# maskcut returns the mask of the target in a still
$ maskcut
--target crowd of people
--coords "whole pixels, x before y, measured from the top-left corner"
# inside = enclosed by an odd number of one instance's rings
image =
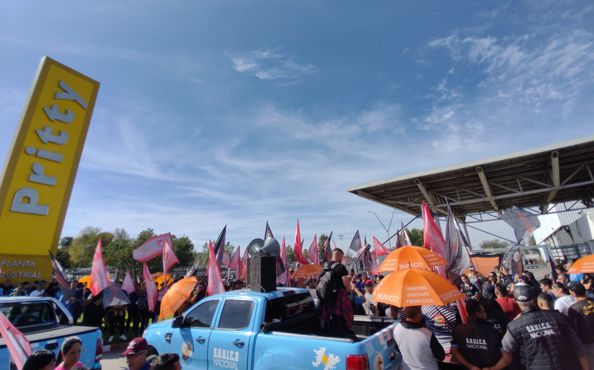
[[[570,264],[557,264],[555,278],[547,277],[539,280],[529,271],[513,275],[503,266],[484,276],[475,271],[470,271],[456,279],[465,298],[465,323],[456,305],[409,307],[403,309],[374,301],[373,292],[384,276],[350,270],[342,264],[343,252],[335,248],[331,260],[325,264],[320,277],[292,281],[292,285],[307,288],[321,310],[322,329],[330,336],[356,338],[351,329],[355,315],[398,320],[393,336],[403,357],[405,369],[465,368],[472,369],[594,369],[594,277],[586,274],[571,275],[566,272]],[[138,337],[150,322],[156,320],[159,314],[159,301],[154,312],[149,312],[145,286],[139,282],[134,292],[129,294],[130,305],[103,308],[101,295],[94,297],[83,283],[72,282],[71,298],[65,302],[76,322],[101,328],[109,334],[108,343],[118,334],[120,340],[127,341],[126,332]],[[125,353],[131,370],[166,369],[178,369],[179,359],[171,355],[151,358],[143,338],[134,338]],[[64,342],[58,359],[50,358],[48,351],[37,351],[29,360],[36,365],[25,369],[52,369],[67,370],[76,369],[82,343],[76,337]],[[56,282],[33,282],[12,286],[8,280],[1,287],[3,295],[53,296],[59,299],[61,293]],[[180,313],[206,296],[206,280],[199,279],[193,294],[177,312]],[[226,288],[232,290],[244,288],[243,281],[228,281]],[[158,286],[160,301],[165,289]]]

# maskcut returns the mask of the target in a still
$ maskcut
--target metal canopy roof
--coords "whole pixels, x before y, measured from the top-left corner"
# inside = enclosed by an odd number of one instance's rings
[[[497,214],[501,211],[515,206],[527,208],[537,208],[538,213],[546,213],[552,204],[570,202],[581,203],[583,207],[592,207],[594,195],[594,136],[581,139],[508,155],[427,172],[417,173],[351,188],[349,192],[414,215],[419,215],[423,199],[436,211],[445,214],[448,202],[456,217],[463,219],[467,216],[478,221],[484,221],[483,216],[488,215],[492,218],[499,218]]]

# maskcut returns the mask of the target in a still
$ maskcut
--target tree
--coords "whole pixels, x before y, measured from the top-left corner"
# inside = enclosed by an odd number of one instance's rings
[[[508,242],[497,239],[492,239],[494,240],[486,240],[481,242],[480,245],[481,249],[485,250],[494,251],[495,251],[508,248],[510,245]]]
[[[70,236],[65,236],[60,239],[59,246],[68,248],[72,243],[74,239],[74,238]]]
[[[125,275],[126,271],[130,271],[135,276],[140,276],[141,272],[141,265],[132,258],[133,243],[127,232],[122,229],[116,229],[113,234],[114,236],[110,242],[104,246],[104,256],[106,265],[115,270],[115,275],[113,279],[122,280]]]
[[[70,268],[71,267],[70,256],[68,251],[68,247],[58,247],[57,251],[56,256],[55,256],[57,260],[64,269]]]
[[[410,230],[409,229],[409,234],[411,241],[412,245],[417,246],[424,246],[424,233],[423,229],[420,229],[414,228]]]
[[[74,239],[68,249],[70,260],[73,267],[89,267],[91,264],[93,255],[102,230],[100,228],[88,226],[82,230],[80,234]]]
[[[296,260],[295,253],[293,248],[291,245],[287,245],[286,248],[286,252],[287,262],[290,264],[295,262]]]

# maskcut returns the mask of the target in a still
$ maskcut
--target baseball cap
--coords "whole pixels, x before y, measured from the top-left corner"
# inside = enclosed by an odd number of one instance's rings
[[[148,350],[148,345],[145,339],[141,337],[137,337],[130,341],[126,349],[122,354],[122,355],[126,356],[131,355],[135,355],[142,351],[144,351]]]
[[[534,288],[525,284],[516,284],[513,291],[513,295],[514,299],[518,302],[527,302],[531,301],[537,296],[536,292]]]

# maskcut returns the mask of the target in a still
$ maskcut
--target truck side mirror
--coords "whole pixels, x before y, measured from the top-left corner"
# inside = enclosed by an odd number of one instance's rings
[[[172,323],[172,328],[179,328],[182,326],[184,319],[185,318],[181,315],[176,317],[175,317]]]

